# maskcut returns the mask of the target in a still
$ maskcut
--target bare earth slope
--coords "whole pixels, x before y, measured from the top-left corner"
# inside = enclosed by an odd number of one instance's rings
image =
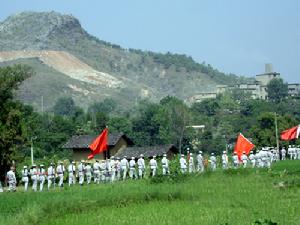
[[[29,63],[36,72],[35,76],[24,82],[17,94],[20,100],[35,106],[40,104],[40,96],[49,96],[47,107],[50,108],[60,96],[70,95],[75,100],[77,104],[85,108],[89,105],[104,98],[112,98],[129,109],[136,101],[147,98],[151,101],[157,101],[168,95],[175,96],[184,100],[202,92],[210,92],[215,90],[217,84],[234,84],[241,78],[231,74],[227,75],[215,69],[208,64],[195,62],[192,58],[182,54],[162,53],[157,53],[132,49],[125,49],[115,44],[103,41],[90,35],[82,28],[78,19],[71,15],[65,15],[55,12],[23,12],[10,16],[0,23],[0,66],[11,65],[15,63]],[[85,93],[85,98],[81,97],[82,93]],[[34,58],[39,60],[29,60]],[[70,87],[73,91],[69,92]]]
[[[32,58],[37,58],[50,67],[74,79],[85,82],[97,85],[102,85],[111,88],[117,88],[122,86],[124,83],[117,79],[113,76],[106,73],[100,72],[92,68],[88,65],[69,53],[61,51],[29,51],[23,50],[25,51],[20,51],[0,52],[0,62],[10,61],[19,59]]]

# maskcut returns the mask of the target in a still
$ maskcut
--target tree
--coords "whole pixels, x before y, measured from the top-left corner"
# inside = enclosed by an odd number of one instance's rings
[[[276,146],[275,124],[275,113],[271,112],[261,112],[257,119],[257,123],[252,125],[252,126],[249,131],[249,136],[253,138],[254,143],[257,147],[268,146]],[[294,118],[289,115],[277,115],[278,125],[278,130],[279,134],[280,132],[297,124],[297,122]]]
[[[72,97],[62,97],[60,98],[59,98],[53,107],[53,110],[54,114],[62,116],[73,116],[75,114],[76,110],[76,108],[74,100],[73,101]]]
[[[24,112],[24,106],[20,103],[13,100],[13,91],[17,89],[18,85],[32,74],[32,72],[30,68],[22,66],[16,66],[12,67],[0,68],[0,154],[0,175],[3,177],[9,166],[17,159],[20,147],[26,140],[26,136],[24,132],[24,122],[23,118]]]
[[[93,113],[102,112],[107,114],[111,113],[115,110],[117,106],[116,102],[112,99],[108,98],[109,99],[104,99],[104,101],[102,102],[96,102],[89,107],[88,110],[89,113]]]
[[[215,115],[220,108],[220,107],[219,103],[217,99],[206,99],[208,100],[203,100],[203,101],[198,103],[194,103],[192,106],[192,110],[201,114],[208,115],[206,116],[211,116]]]
[[[283,82],[283,80],[281,79],[272,79],[267,85],[267,90],[266,90],[268,94],[268,99],[273,102],[278,103],[280,102],[288,96],[288,84]]]
[[[179,149],[179,152],[181,152],[183,141],[185,136],[186,128],[189,124],[190,120],[190,113],[188,108],[183,101],[178,99],[174,97],[170,97],[168,96],[160,101],[161,107],[156,117],[156,121],[160,124],[159,128],[160,136],[167,144],[167,142],[178,145]],[[190,140],[186,140],[189,142]]]
[[[93,132],[94,133],[99,133],[107,126],[109,119],[108,115],[106,113],[102,112],[98,112],[90,114],[91,119],[92,117],[91,124],[91,129]]]
[[[113,117],[109,119],[108,125],[110,132],[115,133],[113,132],[123,133],[130,137],[131,137],[132,133],[132,123],[129,118],[123,117]]]
[[[161,141],[159,133],[159,124],[157,120],[156,122],[156,116],[158,112],[160,107],[158,104],[145,101],[141,102],[138,108],[138,115],[132,120],[133,128],[133,139],[135,144],[140,146],[161,144]]]

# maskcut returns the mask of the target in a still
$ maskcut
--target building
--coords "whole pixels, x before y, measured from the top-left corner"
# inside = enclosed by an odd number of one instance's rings
[[[78,135],[71,137],[68,141],[68,142],[63,145],[62,148],[71,150],[72,152],[72,159],[76,161],[79,161],[83,159],[87,159],[89,154],[91,154],[91,149],[90,151],[89,146],[98,135]],[[105,159],[115,155],[120,151],[125,150],[128,146],[132,146],[133,144],[132,140],[128,138],[125,134],[120,133],[118,134],[109,134],[108,137],[108,150],[102,153],[95,156],[95,159]]]
[[[291,83],[293,84],[288,84],[288,92],[290,96],[295,97],[297,96],[300,97],[300,84],[298,83]]]
[[[217,95],[231,90],[236,89],[243,91],[250,94],[253,99],[261,99],[265,100],[268,99],[267,88],[268,83],[273,79],[277,79],[280,78],[280,73],[276,72],[273,71],[273,67],[272,64],[266,64],[265,67],[265,73],[256,75],[255,77],[255,81],[251,83],[239,84],[234,85],[230,86],[226,85],[217,85],[215,90],[216,91],[199,93],[195,95],[188,98],[187,98],[186,102],[189,103],[200,102],[204,100],[205,99],[213,99],[217,97]],[[289,95],[293,97],[298,96],[300,95],[300,84],[295,83],[297,84],[288,84]]]
[[[161,157],[164,155],[162,154],[167,154],[167,158],[173,158],[174,154],[176,154],[178,153],[178,149],[173,145],[158,145],[160,146],[156,146],[136,147],[128,147],[119,151],[118,152],[115,156],[122,158],[123,158],[125,155],[127,159],[130,159],[132,157],[138,158],[141,154],[143,154],[145,158],[150,158],[153,156]]]
[[[200,93],[190,97],[185,100],[186,103],[195,102],[200,102],[207,99],[215,99],[217,96],[217,92],[206,92],[204,93]]]

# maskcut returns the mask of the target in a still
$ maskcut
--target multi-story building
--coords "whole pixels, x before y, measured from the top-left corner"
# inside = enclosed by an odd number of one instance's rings
[[[192,103],[193,102],[200,102],[206,99],[210,99],[215,98],[219,94],[221,94],[229,90],[238,89],[251,94],[252,98],[257,99],[261,99],[266,100],[268,97],[267,90],[267,86],[269,82],[273,79],[277,79],[280,78],[280,73],[276,72],[273,71],[273,69],[272,64],[266,64],[265,67],[265,73],[256,75],[255,77],[255,81],[252,83],[238,84],[230,86],[226,85],[217,85],[216,90],[211,92],[207,92],[199,93],[187,99],[186,98],[186,102]],[[295,96],[299,96],[300,94],[300,84],[296,83],[292,84],[288,84],[289,95],[294,97]]]

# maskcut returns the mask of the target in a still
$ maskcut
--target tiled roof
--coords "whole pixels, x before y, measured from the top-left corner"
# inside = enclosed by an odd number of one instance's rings
[[[76,136],[72,136],[62,147],[63,148],[69,149],[78,148],[87,148],[98,135],[74,135]],[[109,134],[108,137],[108,145],[110,146],[114,146],[122,137],[126,140],[129,145],[132,145],[133,143],[125,134],[121,133],[117,134]]]
[[[177,153],[178,151],[178,149],[173,145],[162,145],[158,146],[154,146],[136,147],[128,147],[122,151],[117,153],[115,156],[119,157],[123,157],[126,156],[127,158],[136,157],[136,158],[140,156],[142,153],[144,156],[145,157],[150,157],[155,155],[158,156],[162,156],[163,154],[168,152],[169,150],[173,152],[173,153]]]

